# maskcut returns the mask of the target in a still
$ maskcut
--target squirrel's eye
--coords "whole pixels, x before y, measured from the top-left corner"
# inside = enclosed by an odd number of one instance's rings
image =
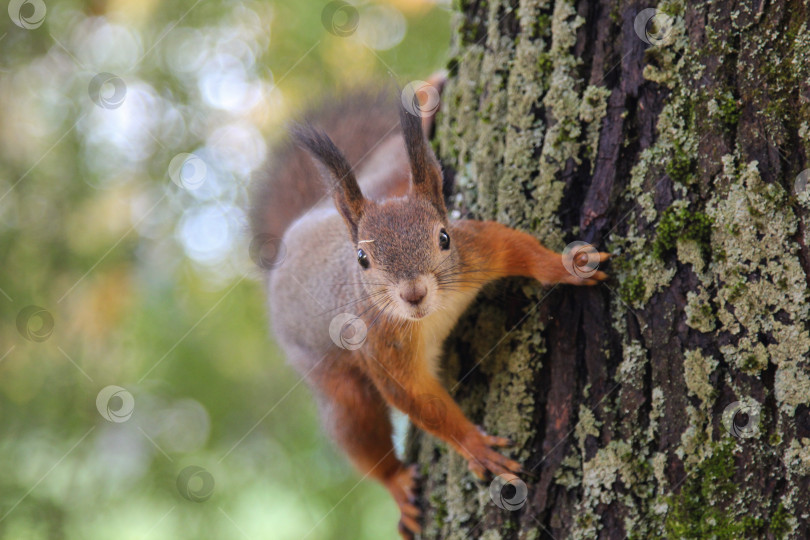
[[[439,244],[442,250],[448,249],[450,245],[450,238],[445,229],[441,229],[439,236]]]
[[[357,258],[359,263],[361,267],[365,269],[369,268],[370,262],[368,256],[362,249],[358,249],[357,254]]]

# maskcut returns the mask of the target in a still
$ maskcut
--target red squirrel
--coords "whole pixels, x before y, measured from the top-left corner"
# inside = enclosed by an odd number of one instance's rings
[[[407,414],[413,424],[446,442],[469,462],[469,469],[478,476],[521,473],[521,465],[496,450],[511,443],[505,438],[488,435],[468,419],[436,377],[443,342],[484,284],[506,276],[527,276],[545,284],[593,285],[608,277],[601,271],[586,272],[582,277],[566,269],[563,256],[542,246],[533,236],[492,221],[450,220],[444,200],[442,169],[427,140],[434,116],[399,107],[399,122],[389,101],[366,95],[334,103],[310,119],[326,132],[307,124],[293,129],[294,144],[281,151],[267,178],[261,178],[254,199],[254,233],[283,247],[284,253],[268,263],[269,305],[275,334],[288,359],[312,387],[326,428],[361,472],[378,480],[389,490],[400,509],[399,533],[407,540],[420,532],[420,512],[415,503],[415,467],[403,464],[393,450],[390,405]],[[351,329],[364,334],[337,338],[331,324],[337,319],[340,333],[344,331],[342,312],[358,319]],[[592,253],[598,263],[609,258],[607,253]],[[433,78],[433,86],[440,89],[444,80]],[[314,168],[303,148],[316,160]]]

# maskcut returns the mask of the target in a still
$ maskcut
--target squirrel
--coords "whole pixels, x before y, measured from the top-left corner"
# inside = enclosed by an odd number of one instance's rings
[[[366,93],[335,104],[292,129],[292,140],[258,183],[252,215],[254,234],[281,239],[285,256],[271,263],[268,275],[270,317],[280,346],[315,394],[324,426],[362,474],[373,477],[386,487],[400,509],[399,531],[406,540],[421,532],[415,495],[416,465],[405,465],[394,452],[389,406],[404,412],[415,426],[441,439],[467,460],[471,471],[477,476],[521,473],[521,465],[498,451],[512,443],[506,438],[489,435],[468,419],[437,378],[443,341],[485,284],[506,276],[527,276],[545,284],[593,285],[608,277],[601,271],[586,272],[582,277],[566,269],[563,255],[545,248],[533,236],[493,221],[450,220],[444,198],[442,169],[428,142],[434,115],[400,107],[397,121],[395,108],[384,99]],[[428,80],[437,94],[445,84],[443,74]],[[609,254],[593,252],[588,262],[593,265],[608,259]],[[353,314],[348,321],[334,316],[343,313]],[[329,323],[338,320],[338,338]],[[416,97],[424,102],[424,91]]]

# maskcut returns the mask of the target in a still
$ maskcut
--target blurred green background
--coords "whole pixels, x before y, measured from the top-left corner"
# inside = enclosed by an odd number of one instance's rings
[[[424,78],[445,63],[450,38],[449,5],[423,0],[356,3],[358,28],[343,38],[327,31],[322,19],[325,0],[292,1],[10,0],[8,14],[0,13],[0,255],[0,538],[9,539],[376,539],[396,537],[397,510],[382,487],[360,478],[321,431],[311,396],[269,338],[260,272],[247,255],[246,193],[251,172],[261,166],[267,146],[303,105],[333,88],[393,77],[401,84]],[[335,33],[352,24],[351,9],[335,12]]]

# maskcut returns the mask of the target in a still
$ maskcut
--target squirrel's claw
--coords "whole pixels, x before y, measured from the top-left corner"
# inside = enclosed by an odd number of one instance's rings
[[[513,445],[513,443],[510,439],[501,437],[493,436],[488,435],[484,434],[486,442],[489,446],[500,447],[508,447]]]
[[[421,511],[412,503],[408,502],[409,503],[404,503],[399,506],[402,514],[408,516],[412,518],[417,518],[421,515]]]
[[[584,255],[583,256],[570,262],[572,266],[566,268],[566,274],[561,281],[564,283],[581,286],[591,286],[596,285],[600,282],[606,280],[609,276],[604,272],[588,266],[595,261],[589,261],[588,257]],[[611,253],[602,252],[598,252],[597,265],[606,261],[611,257]]]
[[[468,463],[468,468],[481,480],[485,480],[488,472],[496,476],[507,474],[517,474],[523,472],[523,467],[518,463],[489,448],[485,456],[475,457],[471,458]]]
[[[401,516],[398,525],[398,531],[404,540],[413,540],[415,534],[420,534],[422,529],[417,519],[421,514],[418,509],[414,508],[417,512],[416,516],[407,515],[401,506]]]
[[[492,447],[512,446],[512,441],[506,438],[489,435],[479,427],[475,434],[469,435],[462,446],[464,455],[468,461],[468,467],[479,479],[484,480],[487,472],[497,475],[523,472],[521,464],[503,455]]]
[[[410,518],[403,516],[400,520],[398,524],[398,531],[400,535],[403,540],[414,540],[414,534],[418,534],[421,533],[421,527],[415,522]],[[415,526],[415,529],[409,528],[409,524]]]
[[[590,278],[583,280],[581,284],[589,286],[595,285],[602,281],[606,280],[609,276],[605,272],[597,270],[594,274],[590,276]]]
[[[408,540],[412,540],[414,534],[419,534],[421,531],[421,527],[418,521],[421,515],[421,511],[414,503],[416,499],[415,492],[417,475],[419,474],[415,463],[409,466],[401,468],[389,478],[386,485],[396,502],[400,510],[401,515],[398,527],[399,532],[403,539]]]

